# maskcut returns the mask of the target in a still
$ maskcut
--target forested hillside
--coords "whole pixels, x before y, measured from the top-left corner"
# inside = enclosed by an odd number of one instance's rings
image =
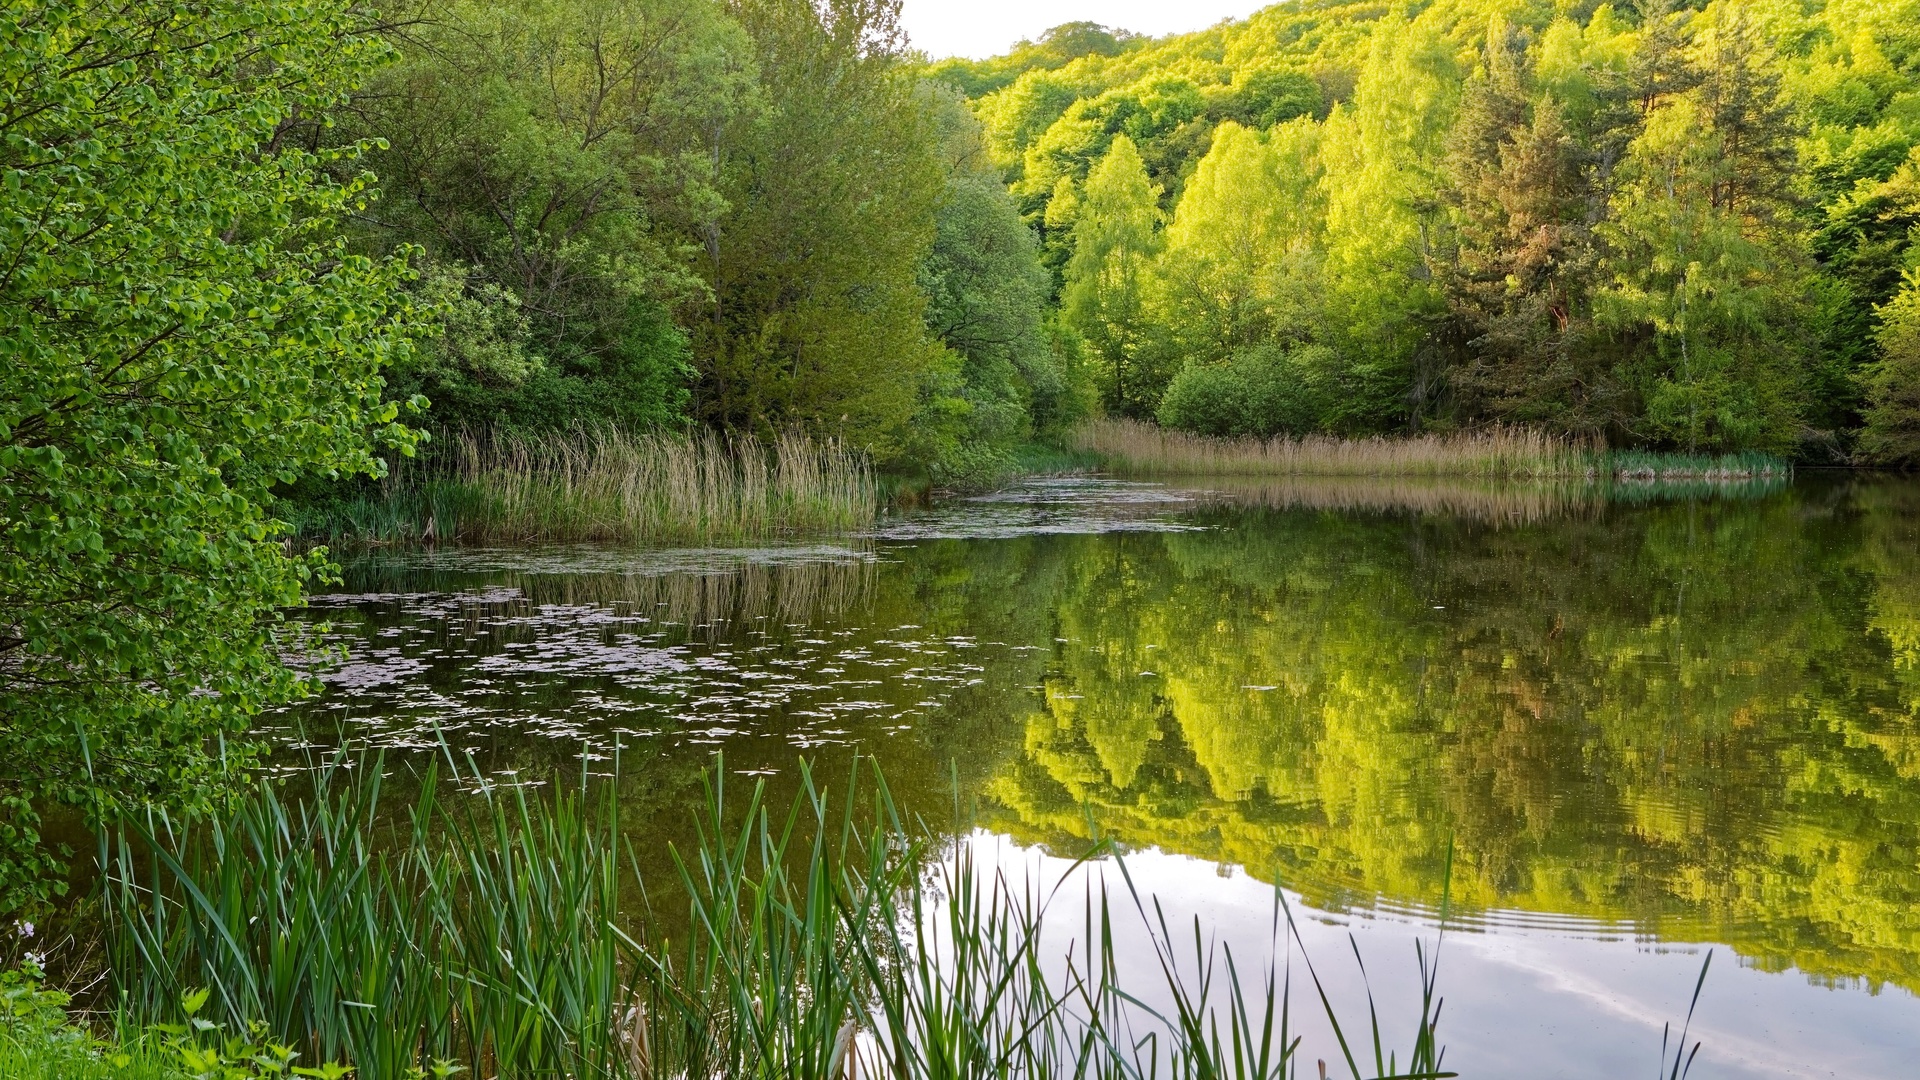
[[[1102,409],[1210,434],[1371,434],[1517,423],[1657,450],[1768,450],[1820,461],[1920,461],[1920,2],[1723,0],[1708,4],[1288,3],[1203,32],[1158,40],[1072,23],[989,61],[922,61],[899,30],[895,5],[864,0],[548,0],[504,6],[468,0],[408,0],[383,23],[399,57],[335,115],[325,138],[366,142],[380,192],[356,230],[371,255],[411,250],[418,296],[441,330],[388,378],[397,399],[425,395],[429,427],[551,429],[600,420],[632,428],[697,423],[766,435],[795,426],[849,440],[881,461],[956,477],[990,474],[1012,445]]]
[[[1286,3],[1203,32],[1154,41],[1075,24],[993,60],[937,62],[929,74],[970,94],[992,158],[1041,240],[1068,338],[1084,346],[1104,408],[1209,433],[1378,432],[1516,422],[1601,437],[1618,446],[1790,451],[1810,460],[1916,461],[1920,438],[1920,5],[1900,0],[1603,4],[1446,0],[1430,4]]]
[[[335,117],[329,138],[377,143],[358,163],[378,176],[382,196],[359,221],[360,243],[382,252],[412,249],[421,301],[439,314],[440,331],[388,377],[397,398],[425,395],[431,427],[549,429],[602,421],[630,429],[696,423],[767,436],[794,426],[849,440],[881,461],[958,468],[1065,413],[1067,388],[1041,328],[1048,291],[1028,232],[981,151],[980,128],[956,93],[920,78],[896,22],[897,5],[856,0],[539,0],[507,6],[470,0],[406,0],[382,16],[399,57]]]

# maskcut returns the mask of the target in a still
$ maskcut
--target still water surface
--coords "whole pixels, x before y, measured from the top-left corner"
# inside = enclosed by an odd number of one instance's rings
[[[1385,483],[1295,483],[1223,491],[1093,480],[1046,481],[897,520],[856,541],[747,550],[647,552],[565,548],[372,555],[349,565],[345,591],[315,599],[309,614],[346,653],[322,698],[278,719],[288,747],[353,743],[426,752],[443,736],[494,775],[538,779],[613,768],[644,853],[682,836],[711,756],[787,790],[803,755],[832,776],[855,751],[878,758],[896,792],[929,818],[950,821],[956,788],[978,824],[969,842],[1008,866],[1057,876],[1095,831],[1125,844],[1135,879],[1245,956],[1265,955],[1277,882],[1305,916],[1302,937],[1337,999],[1365,1006],[1347,935],[1359,943],[1386,1017],[1411,1016],[1415,937],[1432,941],[1443,890],[1452,891],[1441,972],[1447,1064],[1471,1077],[1611,1077],[1654,1069],[1663,1022],[1682,1019],[1706,950],[1716,954],[1693,1030],[1705,1040],[1695,1077],[1910,1077],[1920,1070],[1920,483],[1810,476],[1770,490],[1616,493]]]

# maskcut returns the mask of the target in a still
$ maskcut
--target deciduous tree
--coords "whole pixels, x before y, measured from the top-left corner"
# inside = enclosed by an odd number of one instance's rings
[[[1102,369],[1100,388],[1106,407],[1116,413],[1149,416],[1170,373],[1162,371],[1152,340],[1152,329],[1145,307],[1153,261],[1161,245],[1159,196],[1130,137],[1117,135],[1105,157],[1095,166],[1077,203],[1073,228],[1073,255],[1067,267],[1062,316],[1092,346]]]
[[[0,822],[0,910],[36,896],[35,813],[51,803],[80,807],[97,819],[140,804],[204,805],[251,756],[247,722],[263,708],[295,697],[304,683],[281,657],[293,645],[278,617],[326,567],[324,553],[291,554],[274,515],[273,487],[305,475],[379,472],[378,442],[409,439],[382,398],[381,367],[406,354],[409,316],[402,263],[352,256],[332,226],[367,203],[366,177],[334,181],[356,149],[324,151],[313,125],[387,55],[347,6],[327,0],[202,0],[170,5],[122,5],[79,0],[18,0],[0,10],[0,427]]]

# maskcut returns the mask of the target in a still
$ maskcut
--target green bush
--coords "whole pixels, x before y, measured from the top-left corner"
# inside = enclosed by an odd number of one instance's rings
[[[216,1024],[197,1016],[209,997],[204,990],[187,995],[180,1005],[189,1022],[178,1025],[159,1025],[118,1040],[102,1039],[68,1016],[69,995],[43,988],[41,968],[31,962],[14,971],[0,972],[0,1075],[10,1080],[267,1080],[278,1077],[344,1080],[353,1070],[337,1064],[309,1067],[295,1064],[299,1055],[288,1047],[265,1040],[263,1025],[251,1024],[245,1036],[228,1035]],[[450,1071],[443,1067],[429,1074],[417,1070],[407,1080],[444,1079]]]
[[[1289,351],[1272,344],[1242,350],[1223,364],[1190,364],[1173,379],[1163,397],[1156,417],[1163,426],[1214,437],[1297,435],[1317,429],[1325,411],[1316,373],[1324,369],[1330,351],[1321,346],[1301,346]]]
[[[1198,434],[1222,437],[1242,434],[1247,430],[1250,420],[1247,407],[1248,389],[1244,374],[1230,363],[1213,365],[1189,365],[1176,375],[1163,395],[1156,417],[1162,425]]]

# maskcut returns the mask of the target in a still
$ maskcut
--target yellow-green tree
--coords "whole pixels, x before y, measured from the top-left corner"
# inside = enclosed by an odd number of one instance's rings
[[[1876,337],[1883,355],[1868,373],[1869,401],[1862,447],[1876,461],[1909,466],[1920,464],[1920,268],[1908,271],[1904,288],[1877,312],[1882,323]]]
[[[1424,317],[1439,308],[1440,298],[1422,268],[1438,222],[1437,202],[1447,133],[1457,105],[1461,85],[1458,53],[1442,32],[1440,9],[1435,8],[1410,22],[1392,16],[1377,27],[1351,103],[1336,107],[1326,122],[1322,151],[1327,202],[1326,317],[1339,331],[1350,359],[1335,426],[1363,430],[1399,425],[1423,413],[1438,387],[1438,370],[1415,366]]]
[[[1090,174],[1075,207],[1072,257],[1068,264],[1061,311],[1069,326],[1085,338],[1097,356],[1101,374],[1098,381],[1105,405],[1112,412],[1137,415],[1150,413],[1166,380],[1154,342],[1146,305],[1153,263],[1161,244],[1159,190],[1150,180],[1132,139],[1120,134]]]
[[[1799,306],[1799,275],[1770,273],[1791,257],[1744,221],[1736,201],[1741,189],[1730,179],[1728,142],[1709,114],[1690,96],[1667,102],[1649,116],[1620,166],[1621,183],[1612,201],[1610,219],[1600,227],[1610,246],[1607,282],[1597,299],[1601,323],[1645,343],[1627,362],[1644,404],[1635,435],[1686,449],[1781,448],[1792,436],[1800,402],[1796,341],[1778,318]]]
[[[1325,194],[1320,185],[1319,126],[1299,120],[1262,132],[1227,121],[1214,130],[1212,146],[1188,182],[1166,234],[1165,248],[1156,268],[1154,314],[1186,362],[1216,362],[1238,349],[1303,330],[1306,293],[1318,276],[1320,224],[1324,216]]]

